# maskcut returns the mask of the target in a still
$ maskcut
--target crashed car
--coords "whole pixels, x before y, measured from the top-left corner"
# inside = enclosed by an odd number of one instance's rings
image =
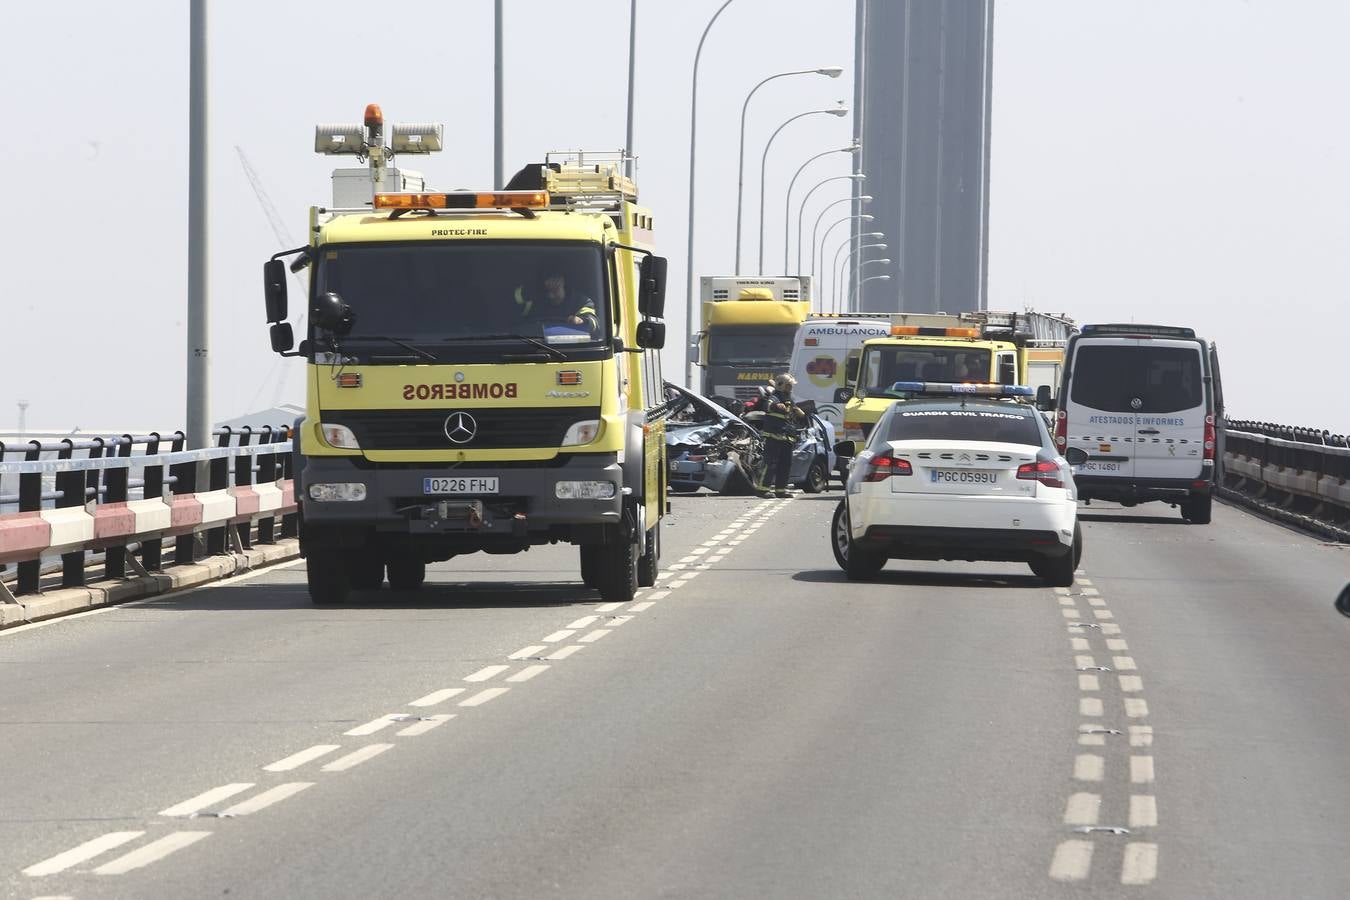
[[[754,412],[743,418],[709,399],[667,382],[665,388],[667,407],[666,436],[668,464],[668,486],[673,493],[692,493],[703,487],[722,494],[744,494],[753,492],[763,465],[763,437],[752,421],[758,416]],[[789,482],[805,491],[815,493],[826,489],[835,464],[833,448],[835,440],[833,426],[815,414],[807,403],[808,419],[794,448]]]

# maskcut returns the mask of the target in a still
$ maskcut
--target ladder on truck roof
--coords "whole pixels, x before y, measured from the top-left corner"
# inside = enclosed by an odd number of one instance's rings
[[[638,194],[635,180],[623,174],[625,164],[630,158],[622,151],[553,150],[546,154],[543,175],[544,186],[551,198],[570,208],[579,209],[584,208],[610,210],[617,210],[623,201],[636,202]]]

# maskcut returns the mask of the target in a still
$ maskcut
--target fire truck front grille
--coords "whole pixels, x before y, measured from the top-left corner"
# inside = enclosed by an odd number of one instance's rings
[[[355,410],[328,411],[321,414],[323,423],[344,425],[352,430],[361,448],[369,450],[482,449],[559,447],[570,425],[580,421],[600,418],[600,407],[550,408],[402,410],[359,411]]]

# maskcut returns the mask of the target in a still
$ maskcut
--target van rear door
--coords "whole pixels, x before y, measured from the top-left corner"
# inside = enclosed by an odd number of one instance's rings
[[[1135,474],[1138,479],[1162,479],[1197,478],[1201,476],[1207,403],[1203,349],[1198,341],[1153,339],[1138,342],[1135,391],[1140,403],[1137,413]]]
[[[1088,454],[1089,460],[1075,470],[1089,476],[1129,479],[1134,478],[1135,458],[1136,410],[1131,406],[1136,394],[1127,384],[1131,353],[1144,341],[1121,338],[1103,338],[1076,341],[1070,362],[1068,389],[1060,400],[1065,416],[1067,448],[1078,447]]]

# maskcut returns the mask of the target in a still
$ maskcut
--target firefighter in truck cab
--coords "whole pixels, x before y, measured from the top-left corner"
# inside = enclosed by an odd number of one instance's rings
[[[514,293],[514,300],[521,323],[543,329],[562,327],[595,335],[599,329],[594,301],[583,293],[569,287],[568,278],[566,272],[546,269],[539,273],[533,284],[518,286]]]
[[[787,498],[792,496],[787,486],[792,462],[792,452],[797,440],[799,426],[805,422],[806,414],[792,400],[791,392],[796,380],[791,374],[783,373],[775,377],[772,391],[763,398],[762,407],[765,412],[761,425],[764,438],[764,451],[765,465],[761,479],[759,496]]]

